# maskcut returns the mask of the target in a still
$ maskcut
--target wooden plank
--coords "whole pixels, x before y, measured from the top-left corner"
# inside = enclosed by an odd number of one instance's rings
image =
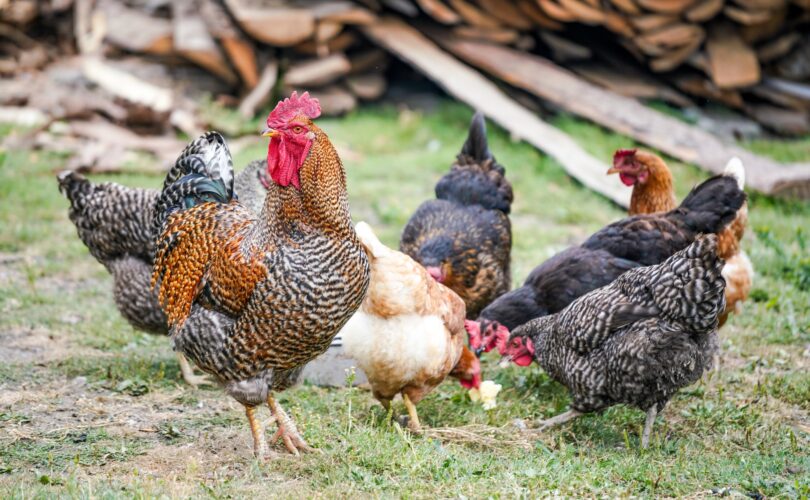
[[[617,179],[605,179],[606,165],[583,150],[571,137],[549,125],[517,103],[481,74],[465,65],[442,50],[418,31],[399,20],[388,18],[374,25],[364,27],[363,31],[372,39],[418,69],[445,89],[452,95],[477,109],[517,137],[522,138],[558,161],[568,173],[588,187],[602,194],[623,206],[629,203],[629,191]]]
[[[755,53],[741,38],[735,28],[728,24],[717,24],[710,31],[706,49],[709,60],[710,74],[716,85],[721,88],[737,88],[756,84],[760,79],[760,67]]]
[[[328,84],[347,74],[351,68],[351,64],[346,56],[341,53],[337,53],[324,58],[296,61],[287,71],[283,76],[285,85],[298,88],[316,87]]]
[[[524,89],[573,113],[648,145],[682,161],[695,164],[713,173],[722,173],[728,160],[735,155],[741,158],[746,168],[747,185],[758,191],[774,195],[792,193],[810,197],[810,164],[806,163],[787,166],[734,145],[724,143],[714,135],[647,107],[635,100],[614,94],[587,82],[544,58],[519,52],[506,47],[465,40],[456,40],[434,31],[433,36],[451,52],[514,86]]]
[[[276,46],[292,46],[309,38],[315,33],[315,15],[312,10],[304,8],[278,7],[257,7],[249,5],[245,0],[225,0],[226,5],[238,23],[250,36],[259,41]]]

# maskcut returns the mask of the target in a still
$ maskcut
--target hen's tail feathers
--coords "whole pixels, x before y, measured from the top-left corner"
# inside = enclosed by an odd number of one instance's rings
[[[160,196],[156,205],[152,227],[154,236],[158,236],[165,221],[172,212],[208,202],[229,203],[234,197],[234,179],[232,158],[224,139],[218,132],[207,132],[186,147],[168,173]]]
[[[494,159],[488,147],[488,143],[487,136],[485,119],[483,113],[476,112],[471,122],[467,139],[461,149],[460,156],[466,156],[475,161],[481,163],[487,160]]]
[[[744,181],[744,171],[739,163],[732,160],[729,165],[730,170],[723,174],[711,178],[692,189],[680,206],[671,213],[676,217],[680,218],[694,231],[700,233],[716,233],[720,231],[734,219],[741,207],[745,204],[747,196],[740,186]]]
[[[476,113],[472,120],[467,138],[450,172],[437,183],[435,190],[437,198],[455,202],[464,205],[480,205],[488,209],[496,209],[508,214],[513,200],[512,187],[505,177],[505,170],[495,159],[488,147],[484,116],[480,113]]]
[[[742,161],[737,157],[732,157],[728,162],[725,167],[723,175],[731,177],[737,180],[737,183],[740,190],[744,189],[745,183],[745,170]]]
[[[377,258],[389,250],[378,238],[370,226],[365,221],[361,221],[356,224],[355,229],[356,233],[361,244],[365,249],[370,258]]]
[[[722,276],[724,261],[717,256],[717,237],[713,235],[701,235],[688,247],[676,253],[659,265],[629,271],[617,280],[622,291],[637,306],[657,309],[662,317],[673,323],[683,326],[686,331],[697,333],[707,332],[717,328],[719,314],[725,309],[725,281]]]

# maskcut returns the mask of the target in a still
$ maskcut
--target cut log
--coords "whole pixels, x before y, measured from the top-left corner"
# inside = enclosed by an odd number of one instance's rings
[[[284,82],[286,86],[300,88],[316,87],[328,84],[347,74],[351,70],[351,65],[345,54],[339,53],[324,58],[301,61],[298,61],[290,67],[284,76]]]
[[[679,14],[683,12],[696,2],[695,0],[636,0],[637,3],[644,8],[652,12],[668,14]]]
[[[636,39],[641,40],[645,43],[663,47],[670,47],[670,48],[693,44],[697,39],[699,44],[703,39],[705,35],[704,31],[700,26],[692,24],[673,24],[654,31],[647,32]]]
[[[218,1],[212,0],[203,0],[201,14],[210,33],[219,40],[225,52],[227,58],[236,70],[246,88],[251,89],[257,84],[259,78],[255,50],[252,43],[244,37],[236,27],[228,14]]]
[[[211,35],[201,14],[202,5],[199,0],[192,1],[184,0],[172,0],[172,14],[174,50],[179,54],[217,76],[231,85],[237,83],[237,78],[223,56],[221,51]]]
[[[706,49],[709,60],[709,66],[712,79],[719,88],[739,88],[757,83],[760,79],[760,68],[756,55],[750,47],[746,45],[734,28],[728,24],[721,24],[715,26],[710,32]]]
[[[385,78],[379,73],[375,72],[359,75],[351,75],[346,78],[346,84],[350,91],[359,98],[366,101],[375,100],[379,98],[384,94],[387,85]]]
[[[275,7],[257,7],[249,5],[246,0],[225,0],[226,5],[240,26],[252,37],[257,40],[271,45],[285,47],[297,44],[313,36],[315,29],[315,15],[311,9],[303,8]]]
[[[625,17],[615,12],[610,11],[606,13],[604,24],[606,28],[613,32],[627,38],[634,36],[636,32]]]
[[[573,22],[577,21],[576,16],[556,3],[552,0],[537,0],[538,4],[543,12],[556,21],[565,22]]]
[[[459,26],[453,29],[453,33],[459,37],[472,39],[483,40],[501,44],[510,44],[516,42],[521,35],[518,31],[506,28],[491,29],[487,29],[468,26]]]
[[[376,21],[376,15],[367,9],[349,1],[325,1],[313,5],[311,9],[316,20],[335,22],[346,25],[363,25],[372,23]]]
[[[705,22],[715,17],[722,10],[725,0],[701,0],[686,11],[685,16],[686,19],[692,22]]]
[[[678,17],[674,15],[660,14],[648,14],[630,18],[629,21],[633,27],[642,32],[648,32],[672,25],[678,22]]]
[[[350,47],[354,45],[357,41],[357,35],[352,31],[344,30],[337,36],[323,43],[319,43],[314,40],[311,40],[295,45],[294,50],[299,53],[313,56],[317,55],[322,57],[337,52],[344,52]],[[325,48],[326,54],[323,53]]]
[[[606,16],[604,11],[596,7],[590,5],[584,2],[580,2],[576,0],[557,0],[563,8],[573,15],[576,20],[585,24],[600,25],[606,21]]]
[[[339,85],[332,85],[324,88],[316,89],[311,91],[312,96],[318,99],[322,113],[326,116],[340,116],[354,109],[357,104],[357,100],[351,92]]]
[[[532,24],[528,18],[511,2],[506,2],[499,0],[478,0],[478,3],[483,10],[502,23],[509,27],[521,30],[527,30],[532,28]]]
[[[728,4],[723,10],[724,14],[729,18],[741,24],[750,25],[765,23],[771,18],[771,11],[766,9],[760,10],[747,10],[737,7]]]
[[[650,61],[649,65],[652,70],[656,72],[666,72],[675,69],[688,59],[699,48],[703,41],[704,37],[701,32],[701,36],[693,39],[688,43]]]
[[[417,3],[423,11],[436,21],[443,24],[452,25],[457,24],[461,21],[461,17],[454,11],[442,3],[441,0],[416,0]]]
[[[679,75],[673,80],[676,86],[685,92],[691,95],[705,98],[711,101],[716,101],[732,108],[738,109],[742,109],[744,104],[741,94],[737,91],[732,89],[720,89],[716,87],[712,81],[697,75]]]
[[[103,17],[106,28],[105,39],[110,44],[132,52],[165,55],[172,52],[173,38],[172,22],[166,19],[151,17],[138,10],[128,8],[116,0],[105,0],[99,3],[98,10]]]
[[[476,27],[483,28],[496,29],[502,26],[488,14],[481,10],[470,2],[463,0],[449,0],[450,5],[466,23]]]
[[[506,95],[493,83],[479,73],[460,62],[442,50],[418,31],[400,21],[390,18],[362,29],[368,36],[423,72],[454,96],[482,112],[517,137],[524,139],[556,159],[568,173],[590,188],[626,207],[629,202],[629,190],[616,180],[605,176],[606,165],[585,152],[576,142],[563,132],[549,125]]]
[[[562,108],[686,162],[693,163],[713,173],[722,173],[729,158],[739,156],[746,167],[746,184],[755,190],[772,195],[801,192],[810,198],[810,164],[786,166],[733,145],[726,144],[711,134],[647,107],[632,99],[617,95],[590,84],[543,58],[518,52],[509,48],[478,42],[458,40],[437,32],[434,37],[453,53],[510,84],[528,91]]]
[[[246,118],[252,118],[255,114],[256,110],[268,102],[273,88],[276,84],[278,72],[278,64],[274,61],[270,61],[265,67],[257,83],[248,95],[243,99],[238,108],[239,113]]]
[[[642,14],[642,10],[638,6],[633,0],[610,0],[610,2],[622,12],[626,14],[629,14],[634,16]]]
[[[343,29],[343,24],[333,21],[319,21],[316,26],[315,35],[315,41],[319,43],[327,42],[340,34]]]
[[[618,94],[629,97],[648,99],[660,99],[682,107],[695,106],[687,97],[656,80],[646,74],[628,67],[619,70],[600,63],[589,62],[573,64],[572,69],[588,80]]]
[[[563,30],[563,25],[552,19],[545,14],[533,0],[518,0],[517,5],[518,9],[530,19],[537,27],[553,30]]]
[[[776,60],[790,52],[793,47],[802,37],[796,32],[792,32],[781,36],[761,46],[757,50],[757,58],[763,63],[768,63]]]

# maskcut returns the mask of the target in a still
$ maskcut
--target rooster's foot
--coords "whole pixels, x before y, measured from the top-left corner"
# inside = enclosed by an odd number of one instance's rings
[[[310,447],[300,434],[294,422],[275,400],[272,396],[268,396],[267,402],[274,416],[278,429],[274,436],[270,439],[272,444],[281,439],[288,451],[292,454],[297,456],[302,452],[320,452],[320,450]]]
[[[403,393],[402,398],[408,412],[407,428],[412,432],[416,434],[420,434],[422,429],[421,428],[421,424],[417,413],[415,404],[411,401],[407,394]]]
[[[542,432],[548,429],[561,425],[579,417],[582,413],[573,409],[554,417],[544,420],[539,420],[535,421],[535,427],[533,430],[536,432]]]
[[[196,389],[200,385],[213,385],[214,383],[205,375],[196,375],[191,365],[185,356],[181,352],[176,352],[176,355],[184,381]]]
[[[260,425],[256,418],[255,414],[256,406],[245,406],[246,413],[250,426],[253,439],[253,446],[254,456],[259,460],[264,461],[275,456],[268,448],[265,436],[264,426]]]

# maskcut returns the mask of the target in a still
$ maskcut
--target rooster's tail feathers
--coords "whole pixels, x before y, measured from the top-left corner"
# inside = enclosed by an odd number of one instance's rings
[[[156,205],[152,227],[154,236],[158,236],[168,215],[177,210],[190,208],[198,204],[209,202],[228,203],[234,198],[234,178],[232,157],[224,138],[217,132],[208,132],[189,144],[180,155],[168,173],[161,193]]]
[[[175,164],[168,173],[164,185],[164,189],[184,176],[193,173],[202,175],[215,180],[221,180],[227,191],[233,195],[234,175],[232,157],[224,137],[216,131],[209,131],[190,143],[186,147],[176,160]]]
[[[471,122],[467,138],[461,150],[461,154],[469,157],[478,162],[482,162],[493,158],[488,146],[485,118],[481,112],[476,112]]]

